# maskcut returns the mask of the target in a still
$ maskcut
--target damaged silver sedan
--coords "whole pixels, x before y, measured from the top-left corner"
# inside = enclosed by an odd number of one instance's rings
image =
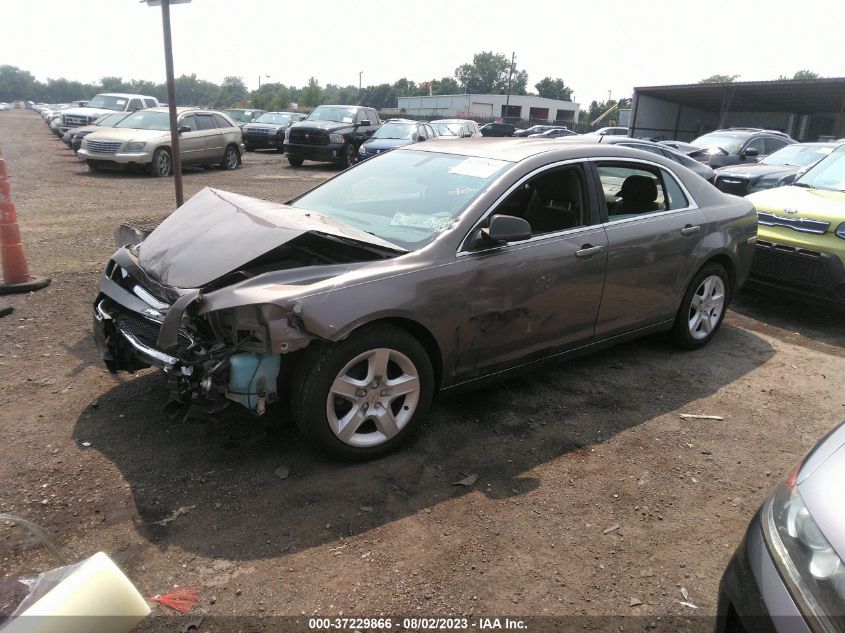
[[[436,392],[501,376],[549,358],[573,356],[648,333],[667,330],[681,347],[692,349],[708,343],[718,330],[733,292],[747,279],[756,234],[756,216],[750,203],[723,194],[686,168],[657,156],[617,146],[577,145],[509,139],[466,139],[396,150],[351,168],[288,203],[278,204],[212,189],[203,190],[172,214],[140,244],[120,248],[106,266],[94,308],[94,329],[102,356],[110,371],[132,371],[152,365],[162,368],[169,379],[172,407],[191,407],[213,412],[233,402],[261,415],[272,401],[287,399],[301,432],[326,451],[345,458],[368,459],[394,450],[416,430]]]

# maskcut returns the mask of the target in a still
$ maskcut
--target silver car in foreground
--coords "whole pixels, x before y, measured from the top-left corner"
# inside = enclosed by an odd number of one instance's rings
[[[754,517],[743,540],[726,569],[720,587],[717,629],[718,633],[840,633],[845,630],[845,424],[841,424],[816,444],[806,457],[774,491]]]

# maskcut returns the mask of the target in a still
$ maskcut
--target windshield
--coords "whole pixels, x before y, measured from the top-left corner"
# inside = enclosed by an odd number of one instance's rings
[[[793,144],[785,147],[777,151],[760,161],[760,164],[773,165],[789,165],[802,167],[810,165],[819,160],[833,151],[834,147],[826,146]]]
[[[415,138],[417,130],[416,124],[402,123],[386,123],[373,134],[372,138],[385,139],[417,140]]]
[[[451,227],[454,221],[491,182],[512,163],[504,161],[419,151],[393,151],[367,161],[325,183],[291,203],[294,207],[312,210],[341,221],[409,250],[422,248]]]
[[[347,123],[352,123],[355,115],[355,109],[335,106],[321,106],[312,111],[306,120],[329,121]]]
[[[127,98],[123,97],[103,95],[97,95],[88,102],[87,107],[92,108],[115,110],[120,111],[124,110],[127,102]]]
[[[130,115],[113,127],[119,128],[128,128],[166,131],[170,131],[169,120],[169,115],[167,112],[147,111],[139,111]]]
[[[821,189],[825,189],[837,191],[845,191],[845,146],[842,146],[820,161],[803,175],[795,181],[795,184]]]
[[[255,123],[266,123],[282,125],[289,123],[291,119],[290,115],[277,113],[266,113],[255,119]]]
[[[744,142],[744,138],[730,135],[718,134],[706,134],[691,141],[691,145],[702,149],[719,148],[725,151],[729,154],[734,154],[738,152]]]
[[[445,136],[456,136],[460,137],[462,135],[461,126],[460,124],[452,123],[454,124],[436,123],[431,123],[432,127],[434,128],[438,135]]]

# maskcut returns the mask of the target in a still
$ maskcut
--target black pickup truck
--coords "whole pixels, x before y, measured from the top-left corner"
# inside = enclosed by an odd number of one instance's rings
[[[296,167],[302,165],[304,160],[335,163],[348,167],[358,161],[358,148],[382,125],[377,112],[374,108],[345,105],[323,105],[318,107],[303,121],[294,124],[285,132],[284,150],[290,164]]]

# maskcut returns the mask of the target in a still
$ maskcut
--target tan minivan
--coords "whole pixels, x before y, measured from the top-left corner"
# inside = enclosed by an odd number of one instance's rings
[[[173,164],[168,109],[163,107],[140,110],[129,116],[114,127],[91,134],[84,139],[78,154],[88,165],[92,171],[108,168],[139,166],[148,169],[151,175],[158,177],[170,176],[173,172]],[[180,138],[180,157],[183,165],[218,165],[224,169],[235,169],[241,164],[241,156],[244,150],[241,129],[224,113],[197,108],[177,108],[177,122]]]

